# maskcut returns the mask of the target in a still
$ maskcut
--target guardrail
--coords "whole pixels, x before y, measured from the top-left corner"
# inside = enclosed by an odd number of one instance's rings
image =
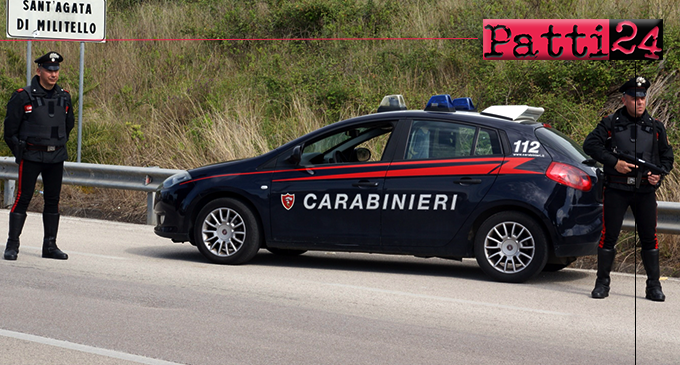
[[[680,203],[663,201],[658,201],[657,214],[657,233],[680,234]],[[624,218],[622,229],[630,231],[634,230],[635,226],[634,218],[629,208]]]
[[[153,202],[157,186],[170,176],[183,170],[165,169],[154,167],[137,167],[83,163],[65,162],[64,169],[63,184],[105,188],[143,191],[147,192],[147,224],[155,225],[155,217],[153,213]],[[659,201],[657,211],[657,232],[661,233],[680,234],[680,203],[673,202]],[[4,199],[4,207],[14,204],[14,187],[18,174],[18,166],[14,161],[14,157],[0,157],[0,180],[5,180]],[[630,209],[625,216],[622,229],[632,231],[635,227],[634,219]]]
[[[155,217],[153,213],[153,203],[156,189],[166,178],[183,170],[165,169],[154,167],[138,167],[84,163],[64,162],[63,184],[104,188],[141,191],[147,192],[147,224],[155,226]],[[5,207],[12,205],[14,201],[15,184],[18,177],[18,166],[15,162],[14,157],[0,157],[0,179],[5,181],[3,205]],[[37,179],[42,182],[42,176]]]

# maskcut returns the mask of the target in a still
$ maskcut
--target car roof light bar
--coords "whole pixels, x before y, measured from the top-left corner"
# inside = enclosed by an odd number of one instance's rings
[[[483,110],[480,114],[485,115],[498,117],[517,122],[536,122],[539,117],[543,114],[545,108],[539,107],[535,107],[524,105],[494,105],[496,106],[491,106]]]
[[[393,111],[400,110],[407,110],[403,95],[396,94],[394,95],[388,95],[383,98],[378,108],[377,112]]]

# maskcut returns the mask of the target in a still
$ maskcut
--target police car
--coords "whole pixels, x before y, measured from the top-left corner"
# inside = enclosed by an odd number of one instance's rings
[[[157,222],[155,233],[176,242],[190,241],[210,261],[222,264],[242,264],[252,259],[261,248],[283,255],[298,255],[310,250],[398,254],[455,259],[475,258],[483,271],[496,281],[524,282],[544,270],[558,270],[570,264],[576,257],[595,254],[602,226],[602,208],[598,192],[598,167],[582,150],[579,145],[548,125],[537,121],[544,109],[522,105],[491,106],[477,113],[470,98],[453,99],[448,95],[433,95],[424,110],[406,110],[402,95],[391,95],[384,98],[377,112],[328,125],[257,157],[196,168],[169,177],[157,190],[154,206]]]

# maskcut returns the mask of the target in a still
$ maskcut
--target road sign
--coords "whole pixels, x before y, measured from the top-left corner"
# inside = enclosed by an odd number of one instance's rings
[[[39,39],[68,40],[98,42],[105,42],[106,38],[105,30],[106,26],[106,0],[69,0],[65,1],[55,0],[7,0],[7,37],[12,38]]]

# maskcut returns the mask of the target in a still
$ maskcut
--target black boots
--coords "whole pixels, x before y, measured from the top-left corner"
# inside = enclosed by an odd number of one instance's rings
[[[594,289],[591,294],[592,298],[601,299],[607,297],[609,294],[611,278],[610,280],[610,274],[616,253],[616,249],[608,249],[598,248],[598,262],[597,277]]]
[[[642,259],[648,278],[646,284],[646,298],[655,301],[665,301],[665,295],[663,294],[660,282],[659,253],[658,249],[651,250],[641,250]],[[610,274],[616,253],[615,249],[606,249],[598,248],[598,262],[597,277],[594,289],[591,294],[592,298],[602,299],[608,296],[610,288]]]
[[[18,255],[20,242],[19,237],[21,234],[26,218],[26,213],[9,213],[9,226],[8,239],[4,253],[4,260],[16,260]]]
[[[50,258],[64,260],[68,259],[68,255],[59,249],[56,244],[56,239],[60,215],[57,213],[43,213],[44,234],[44,238],[42,252],[42,258]]]
[[[68,259],[68,255],[59,249],[56,244],[56,238],[60,214],[56,213],[43,213],[44,237],[42,252],[42,257],[65,260]],[[9,213],[9,226],[8,239],[4,255],[4,260],[16,260],[18,255],[20,242],[19,240],[26,218],[26,213]]]
[[[653,249],[651,250],[642,250],[641,255],[644,267],[648,278],[646,282],[646,299],[649,299],[653,301],[665,301],[665,296],[662,290],[660,282],[659,251],[658,249]]]

